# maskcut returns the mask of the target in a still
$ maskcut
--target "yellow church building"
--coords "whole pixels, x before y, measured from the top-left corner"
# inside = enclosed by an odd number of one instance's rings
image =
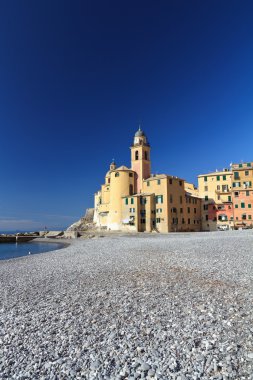
[[[124,166],[117,167],[115,162],[111,163],[110,168],[105,177],[105,183],[101,186],[101,190],[95,194],[94,217],[94,222],[97,227],[109,230],[144,232],[156,231],[165,233],[183,231],[201,231],[201,200],[194,185],[186,182],[182,179],[177,177],[164,174],[156,175],[151,175],[150,145],[144,132],[140,128],[135,134],[132,146],[130,147],[131,153],[131,168]]]

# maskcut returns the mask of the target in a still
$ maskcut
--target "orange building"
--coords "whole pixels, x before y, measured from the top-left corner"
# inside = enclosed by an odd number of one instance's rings
[[[247,162],[249,163],[232,164],[232,199],[234,210],[234,220],[235,228],[246,227],[253,227],[253,186],[252,188],[253,180],[253,162]]]

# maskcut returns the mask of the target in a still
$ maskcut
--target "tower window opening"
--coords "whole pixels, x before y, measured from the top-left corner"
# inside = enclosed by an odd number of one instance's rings
[[[115,177],[119,177],[119,172],[116,172],[115,175]]]
[[[149,152],[145,151],[145,160],[148,160],[148,153]]]
[[[133,195],[133,186],[131,183],[129,186],[129,195]]]
[[[138,160],[139,158],[139,152],[137,150],[135,153],[135,160]]]

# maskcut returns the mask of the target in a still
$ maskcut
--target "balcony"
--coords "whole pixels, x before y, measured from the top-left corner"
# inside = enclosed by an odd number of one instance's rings
[[[220,190],[215,190],[215,193],[220,195],[221,194],[227,194],[231,193],[231,190],[229,189],[222,189]]]

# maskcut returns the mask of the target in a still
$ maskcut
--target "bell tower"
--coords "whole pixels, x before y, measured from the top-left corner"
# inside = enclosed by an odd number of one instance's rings
[[[143,179],[149,178],[151,173],[150,150],[150,146],[144,133],[139,126],[139,130],[135,133],[133,145],[130,147],[131,151],[131,169],[137,173],[137,193],[140,193],[142,189],[142,183]]]

